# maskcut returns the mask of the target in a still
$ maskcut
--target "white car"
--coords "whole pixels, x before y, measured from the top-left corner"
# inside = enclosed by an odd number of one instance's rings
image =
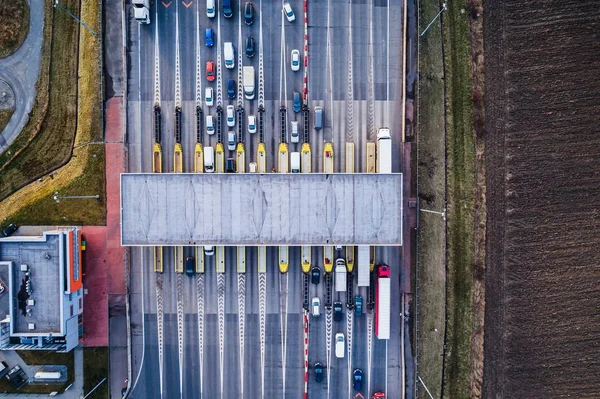
[[[317,297],[313,297],[311,302],[312,304],[312,313],[313,317],[318,317],[320,314],[320,299]]]
[[[214,247],[212,246],[204,246],[204,254],[207,256],[213,256],[214,254]]]
[[[232,105],[228,105],[226,109],[226,116],[227,126],[230,127],[234,127],[235,125],[234,106]]]
[[[228,134],[228,150],[233,151],[236,149],[236,135],[234,131],[229,131]]]
[[[340,332],[335,335],[335,354],[337,358],[344,358],[345,352],[345,339],[344,334]]]
[[[284,2],[283,10],[289,22],[293,22],[295,19],[295,15],[289,3],[287,1],[285,4]]]
[[[291,121],[291,142],[294,143],[298,143],[299,141],[299,134],[298,121]]]
[[[214,119],[212,115],[206,115],[206,130],[208,135],[213,135],[215,132]]]
[[[252,134],[256,133],[257,129],[256,124],[256,116],[252,114],[251,114],[249,115],[248,116],[248,133]]]
[[[291,53],[291,67],[292,71],[299,71],[300,67],[300,53],[298,49],[293,49]]]
[[[213,89],[212,87],[208,87],[206,88],[205,89],[205,102],[208,107],[214,106],[213,105],[213,101],[214,103],[213,96]]]

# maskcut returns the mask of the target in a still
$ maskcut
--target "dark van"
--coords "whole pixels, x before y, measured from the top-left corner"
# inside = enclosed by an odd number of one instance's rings
[[[228,158],[226,161],[226,173],[235,173],[236,169],[236,167],[235,160],[232,158]]]
[[[295,91],[293,95],[293,109],[296,113],[300,112],[301,108],[301,106],[300,93]]]
[[[233,15],[233,11],[231,3],[231,0],[223,0],[223,14],[225,18],[231,18]]]
[[[314,128],[318,130],[323,128],[323,111],[322,107],[317,106],[319,107],[315,107],[314,118]]]
[[[188,276],[193,276],[195,273],[195,258],[193,257],[188,257],[186,258],[185,267],[185,271]]]

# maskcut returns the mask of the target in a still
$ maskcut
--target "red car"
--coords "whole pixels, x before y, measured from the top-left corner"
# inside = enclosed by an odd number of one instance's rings
[[[372,395],[372,399],[385,399],[385,394],[381,392],[377,392]]]
[[[212,82],[213,81],[215,80],[215,65],[213,61],[208,61],[206,64],[206,76],[207,80]]]

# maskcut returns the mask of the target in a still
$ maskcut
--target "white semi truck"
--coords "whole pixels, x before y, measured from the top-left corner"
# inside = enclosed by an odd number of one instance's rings
[[[150,24],[150,0],[132,0],[133,7],[134,13],[134,18],[141,24]]]
[[[335,263],[335,290],[338,292],[345,292],[347,284],[347,269],[345,260],[342,258],[338,258]]]
[[[377,144],[376,161],[377,173],[392,173],[392,144],[391,140],[390,129],[386,127],[378,128],[377,137]]]
[[[292,173],[300,173],[300,153],[298,152],[291,152],[290,157],[291,174]]]
[[[370,247],[365,245],[359,245],[358,248],[358,260],[357,258],[358,266],[358,278],[357,285],[360,287],[368,287],[370,284]]]
[[[244,95],[247,100],[253,100],[255,97],[255,70],[253,66],[243,66],[243,79]]]

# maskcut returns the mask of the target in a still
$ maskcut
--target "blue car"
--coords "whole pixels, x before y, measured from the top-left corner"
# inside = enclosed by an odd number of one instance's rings
[[[361,295],[355,297],[355,315],[359,318],[362,314],[363,303],[363,299]]]
[[[235,81],[231,79],[229,80],[228,81],[228,85],[227,90],[228,98],[233,99],[235,99],[236,94],[235,85]]]
[[[214,36],[213,29],[211,28],[207,28],[205,31],[205,45],[208,47],[213,47],[214,45]]]

